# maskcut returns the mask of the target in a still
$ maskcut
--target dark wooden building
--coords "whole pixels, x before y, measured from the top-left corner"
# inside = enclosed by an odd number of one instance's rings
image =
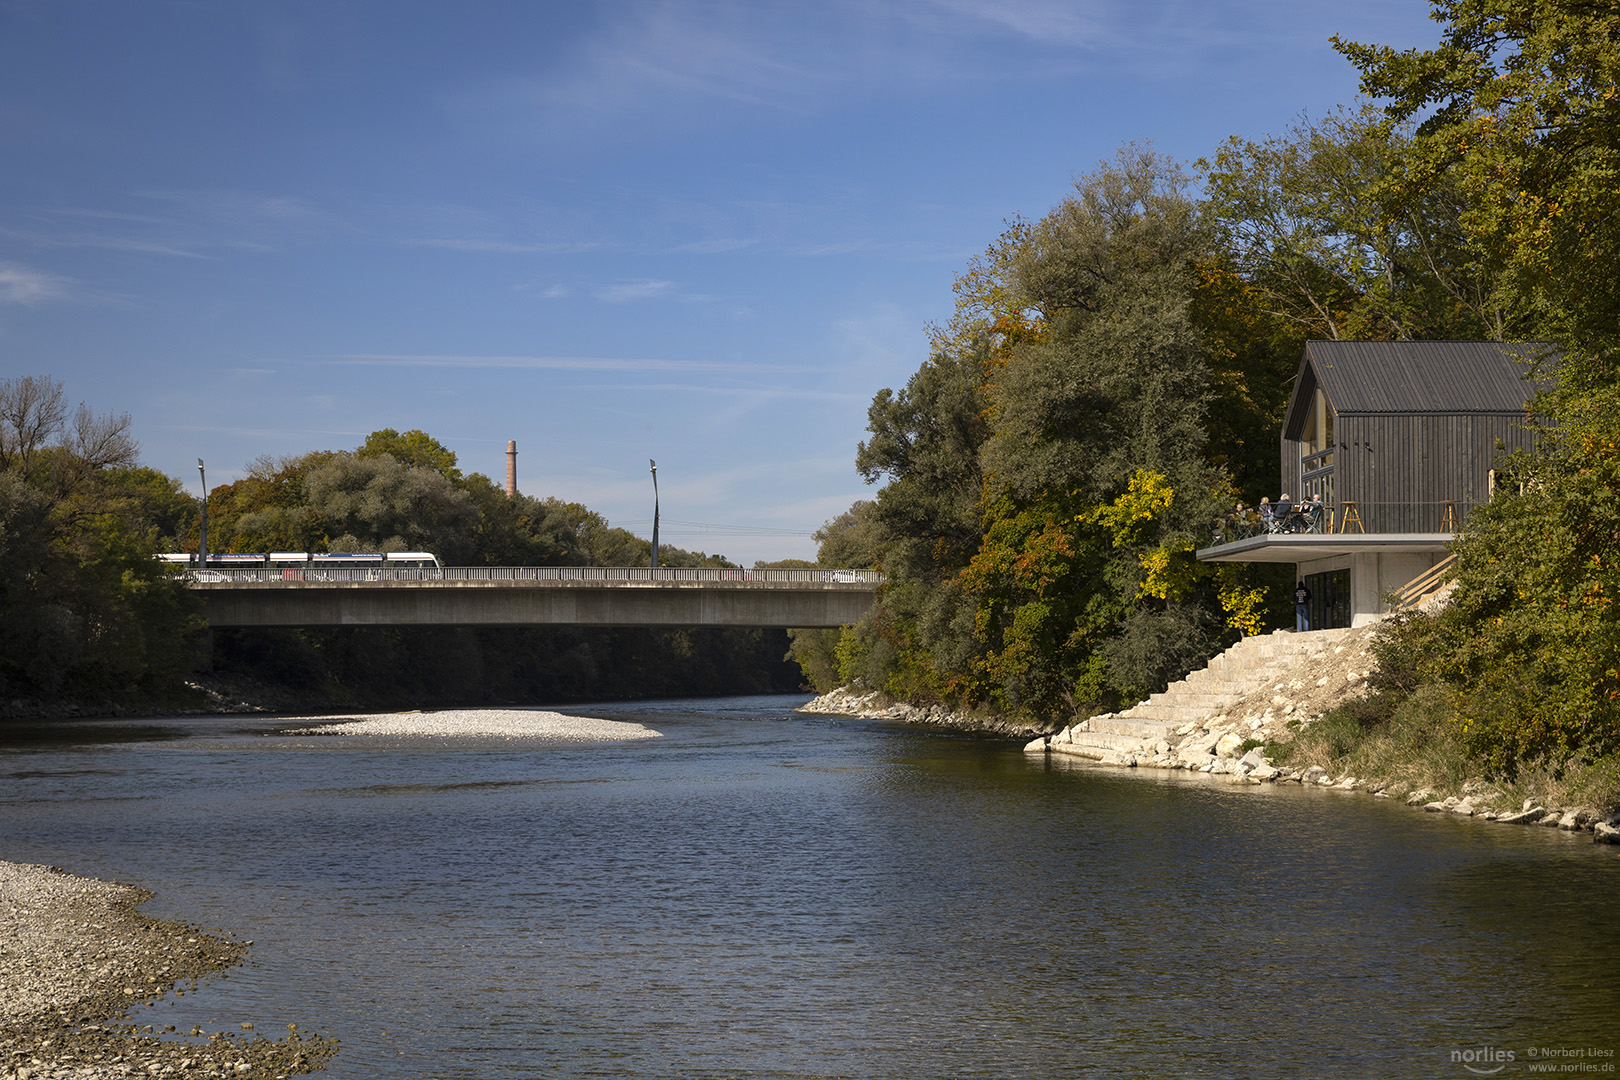
[[[1514,351],[1532,355],[1542,346],[1506,346],[1485,342],[1309,342],[1283,424],[1281,490],[1295,497],[1320,494],[1325,504],[1340,508],[1333,529],[1343,529],[1345,510],[1353,510],[1350,530],[1401,533],[1451,531],[1472,504],[1489,499],[1492,469],[1501,450],[1528,446],[1525,405],[1534,390],[1526,381],[1528,366]]]
[[[1296,503],[1318,494],[1329,511],[1316,533],[1263,534],[1199,551],[1201,560],[1292,562],[1314,597],[1314,627],[1362,624],[1386,610],[1385,597],[1436,563],[1473,506],[1491,497],[1494,465],[1505,452],[1530,445],[1526,405],[1536,389],[1528,379],[1534,361],[1551,352],[1545,344],[1507,345],[1485,342],[1311,342],[1306,346],[1282,428],[1280,492]]]

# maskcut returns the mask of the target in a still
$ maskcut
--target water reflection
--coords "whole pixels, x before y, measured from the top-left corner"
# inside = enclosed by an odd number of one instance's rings
[[[253,965],[152,1011],[183,1030],[255,1019],[263,1030],[293,1022],[343,1038],[333,1077],[724,1076],[1451,1076],[1451,1047],[1557,1040],[1607,1045],[1619,980],[1620,858],[1562,835],[1454,820],[1347,793],[1230,785],[1182,774],[1127,773],[1027,759],[1012,745],[790,713],[788,698],[585,707],[579,713],[647,724],[666,738],[596,747],[260,737],[274,722],[179,721],[187,738],[14,748],[0,762],[14,777],[0,797],[0,855],[143,883],[159,892],[149,911],[231,928],[256,941]],[[145,798],[115,817],[96,799]]]

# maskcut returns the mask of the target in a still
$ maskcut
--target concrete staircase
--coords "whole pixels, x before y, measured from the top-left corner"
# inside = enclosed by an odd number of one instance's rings
[[[1070,729],[1065,752],[1101,759],[1109,754],[1138,753],[1162,743],[1172,750],[1180,743],[1179,727],[1220,714],[1252,692],[1269,688],[1303,658],[1331,646],[1354,632],[1349,630],[1324,630],[1302,633],[1276,632],[1244,639],[1164,691],[1117,714],[1102,714]]]

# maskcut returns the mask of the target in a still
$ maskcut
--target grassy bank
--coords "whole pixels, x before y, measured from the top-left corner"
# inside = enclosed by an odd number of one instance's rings
[[[1387,790],[1391,797],[1428,789],[1435,799],[1469,795],[1477,806],[1498,811],[1516,810],[1530,803],[1551,807],[1589,807],[1609,812],[1620,809],[1620,755],[1588,756],[1579,752],[1520,765],[1510,772],[1492,769],[1471,749],[1464,727],[1455,714],[1455,694],[1443,684],[1423,681],[1402,667],[1402,627],[1398,622],[1374,638],[1373,649],[1381,668],[1369,674],[1367,694],[1348,698],[1316,719],[1290,722],[1292,737],[1267,742],[1266,755],[1273,763],[1303,769],[1318,765],[1334,777],[1352,776]]]

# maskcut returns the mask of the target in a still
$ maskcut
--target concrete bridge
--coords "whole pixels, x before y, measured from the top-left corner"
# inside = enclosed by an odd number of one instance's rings
[[[720,570],[703,568],[495,567],[491,568],[312,568],[189,571],[190,587],[203,596],[207,621],[213,627],[452,625],[698,626],[786,628],[838,627],[856,623],[871,606],[882,575],[870,570]]]

